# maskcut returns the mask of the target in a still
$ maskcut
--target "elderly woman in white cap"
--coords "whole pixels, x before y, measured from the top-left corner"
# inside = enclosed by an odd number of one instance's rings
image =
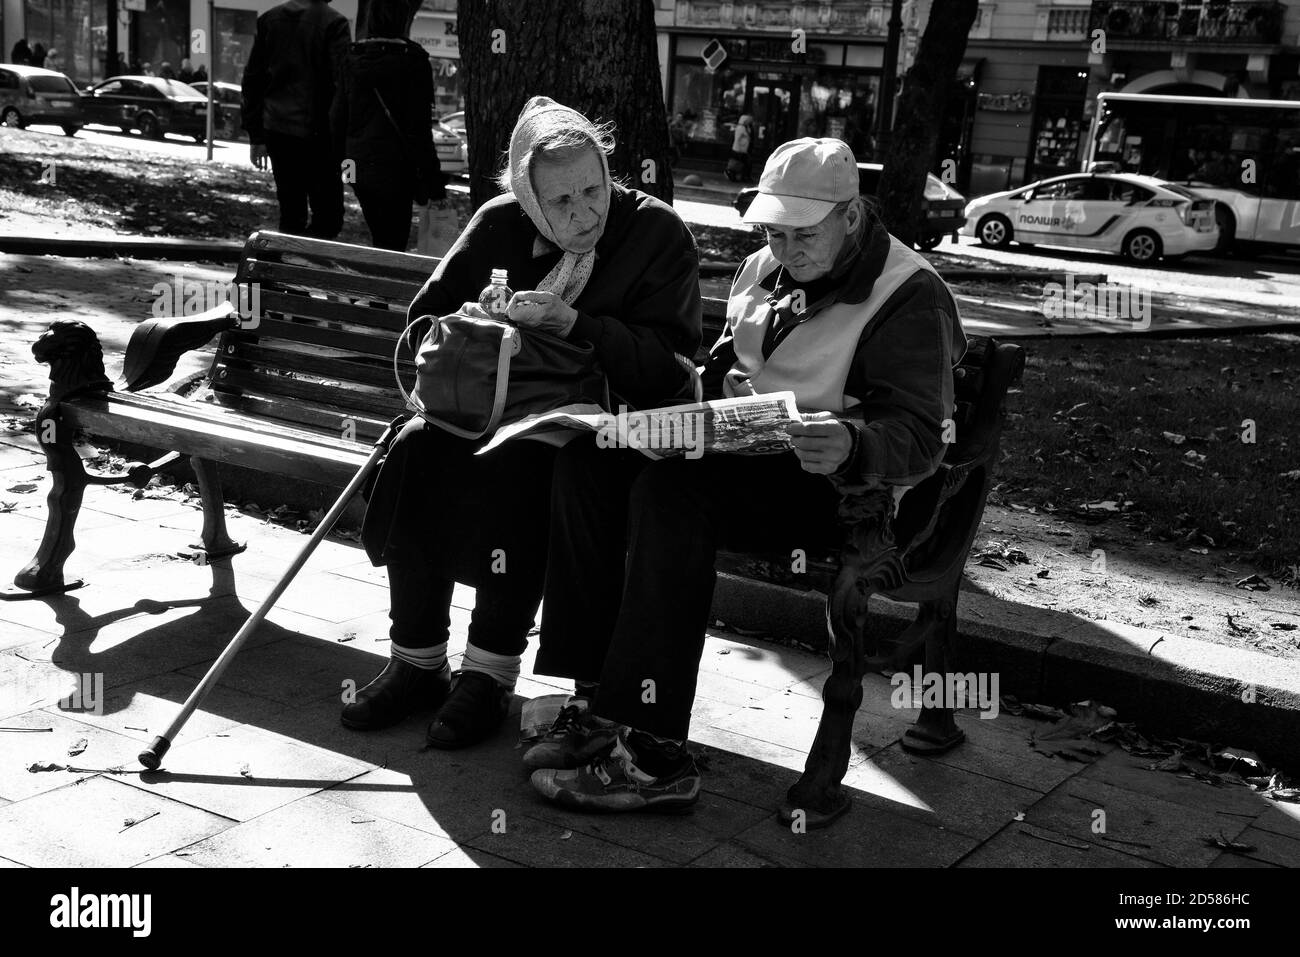
[[[453,749],[479,741],[498,727],[508,710],[523,651],[540,602],[545,572],[553,447],[540,442],[510,442],[485,455],[473,455],[480,445],[445,433],[417,417],[403,430],[388,455],[370,499],[361,537],[373,564],[387,566],[391,601],[390,662],[342,711],[343,724],[362,731],[390,726],[419,711],[438,710],[428,729],[428,744]],[[592,344],[617,402],[644,409],[690,395],[692,379],[676,355],[692,356],[699,345],[701,316],[697,252],[693,238],[673,209],[659,200],[613,182],[609,171],[610,131],[546,97],[533,97],[523,109],[513,132],[501,184],[508,192],[482,205],[409,308],[411,319],[469,309],[496,269],[505,269],[514,294],[507,309],[512,323]],[[446,662],[451,600],[456,581],[477,588],[467,650],[454,679]],[[427,324],[411,332],[412,345],[423,337]]]

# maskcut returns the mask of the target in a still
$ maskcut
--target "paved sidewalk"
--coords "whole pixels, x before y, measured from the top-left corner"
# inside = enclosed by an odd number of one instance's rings
[[[714,633],[705,648],[692,731],[705,765],[705,794],[692,815],[587,817],[560,810],[535,797],[520,766],[515,721],[483,746],[460,752],[422,751],[423,719],[377,734],[350,733],[337,722],[342,682],[370,680],[386,656],[386,590],[383,577],[353,544],[327,540],[176,742],[161,773],[138,773],[135,755],[163,726],[303,542],[302,535],[234,514],[231,533],[250,542],[249,552],[207,568],[176,560],[175,551],[193,540],[201,516],[194,506],[167,498],[135,500],[116,489],[89,488],[69,569],[90,584],[65,596],[0,606],[0,862],[24,866],[424,866],[697,865],[702,866],[953,865],[1267,867],[1300,865],[1300,805],[1275,803],[1239,787],[1221,787],[1147,768],[1153,762],[1099,742],[1092,763],[1060,760],[1031,749],[1028,737],[1043,725],[1004,713],[992,720],[961,714],[969,742],[936,760],[909,757],[897,743],[914,714],[892,708],[886,678],[868,677],[848,777],[856,807],[828,831],[796,834],[776,823],[775,804],[801,768],[816,727],[826,660],[783,646]],[[45,509],[38,495],[21,495],[22,505],[0,518],[0,565],[8,577],[29,558],[41,536]],[[47,481],[28,435],[0,440],[0,482]],[[56,703],[83,674],[103,675],[103,714],[61,709]],[[461,589],[453,618],[453,667],[463,649],[472,593]],[[566,690],[561,682],[525,677],[515,701]],[[1252,847],[1236,854],[1206,844],[1209,837]],[[30,771],[38,761],[82,770]]]

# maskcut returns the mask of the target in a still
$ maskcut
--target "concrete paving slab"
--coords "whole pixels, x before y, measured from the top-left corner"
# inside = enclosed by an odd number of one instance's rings
[[[205,867],[419,867],[455,849],[449,840],[376,816],[360,814],[317,795],[296,800],[186,848],[189,862]],[[315,836],[310,841],[302,838],[307,834]]]
[[[75,720],[71,717],[42,711],[35,711],[3,719],[5,728],[50,729],[30,732],[0,731],[3,757],[0,761],[0,796],[15,803],[94,776],[94,769],[84,773],[64,771],[31,772],[27,769],[35,762],[39,762],[90,769],[135,768],[139,744],[128,737]]]
[[[719,846],[692,862],[690,866],[696,868],[771,868],[799,866],[797,861],[786,859],[768,859],[752,851],[730,842]]]
[[[338,623],[355,619],[389,609],[388,589],[325,573],[303,573],[299,574],[276,602],[276,607],[330,622]],[[275,577],[267,578],[242,572],[239,579],[239,593],[255,603],[260,603],[271,591],[291,559],[286,559],[279,567]]]
[[[370,681],[383,665],[376,655],[344,645],[329,643],[292,632],[277,640],[266,641],[256,647],[241,650],[221,677],[223,686],[292,706],[327,697],[341,702],[343,680],[354,680],[358,689]],[[181,673],[198,681],[208,670],[207,662],[180,668]],[[277,615],[276,624],[286,621],[285,616]]]
[[[784,646],[758,640],[746,643],[711,632],[708,636],[701,660],[700,671],[737,679],[776,690],[784,690],[796,682],[828,670],[824,658]]]
[[[945,867],[954,863],[979,844],[976,839],[901,815],[891,813],[855,797],[854,807],[830,828],[796,833],[790,827],[778,823],[775,817],[762,821],[739,834],[733,841],[737,845],[764,858],[788,859],[802,866],[831,867]]]
[[[133,776],[125,783],[142,790],[212,812],[234,820],[245,821],[371,770],[373,765],[248,726],[194,740],[181,738],[166,758],[163,770]]]
[[[1241,819],[1248,822],[1268,810],[1272,802],[1246,787],[1238,785],[1213,785],[1190,776],[1149,769],[1159,760],[1154,758],[1139,758],[1118,749],[1089,765],[1078,774],[1081,779],[1097,780],[1134,792],[1148,794],[1169,802]]]
[[[733,733],[709,729],[707,733],[692,738],[700,745],[702,784],[704,790],[769,811],[775,810],[787,791],[800,777],[806,760],[804,753]]]
[[[855,800],[865,801],[865,795],[872,795],[887,803],[890,812],[908,816],[958,832],[982,841],[992,836],[1041,797],[1041,793],[978,774],[908,755],[896,744],[849,768],[843,783],[856,791]]]
[[[524,815],[508,818],[505,833],[486,833],[470,839],[466,844],[472,849],[485,851],[528,866],[569,867],[649,867],[664,866],[668,863],[663,859],[545,821]]]
[[[1110,785],[1094,779],[1084,779],[1076,776],[1026,811],[1026,823],[1061,833],[1071,839],[1113,849],[1167,865],[1183,867],[1206,867],[1219,855],[1219,851],[1204,844],[1202,837],[1221,835],[1232,841],[1249,823],[1243,819],[1223,816]],[[1094,823],[1102,820],[1094,813],[1099,810],[1105,811],[1105,833],[1093,833]]]
[[[54,640],[52,634],[26,625],[0,620],[0,651],[38,642]]]
[[[1067,779],[1080,772],[1086,765],[1054,758],[1033,750],[1022,724],[1018,723],[1009,729],[1001,726],[1011,715],[1000,715],[994,719],[986,719],[960,714],[955,718],[967,737],[966,743],[944,754],[931,757],[927,760],[994,778],[1045,794]],[[1038,722],[1039,729],[1046,726]]]
[[[135,869],[198,869],[200,865],[193,863],[187,857],[174,853],[166,855],[135,865]],[[191,852],[180,852],[186,854]]]
[[[556,805],[542,802],[528,812],[531,817],[633,849],[653,848],[656,854],[674,864],[686,864],[706,854],[758,821],[774,816],[774,812],[738,802],[706,791],[689,813],[670,817],[638,814],[612,815],[586,815],[568,811]]]
[[[197,684],[196,679],[187,675],[171,672],[107,690],[104,697],[103,713],[76,712],[69,715],[79,722],[130,738],[139,744],[148,743],[168,726]],[[281,703],[244,693],[218,683],[188,720],[184,729],[186,741],[225,732],[246,722],[264,727],[271,723],[271,715],[285,708]],[[57,714],[56,706],[50,706],[41,713]]]
[[[1254,846],[1255,850],[1243,853],[1249,858],[1274,865],[1290,868],[1300,867],[1300,839],[1286,837],[1251,826],[1235,837],[1233,842]]]
[[[1253,822],[1253,826],[1278,834],[1294,838],[1300,839],[1300,804],[1285,802],[1271,802],[1272,806],[1267,809]]]
[[[999,867],[1063,868],[1156,868],[1161,866],[1155,862],[1080,840],[1049,829],[1023,823],[1014,823],[982,844],[956,864],[960,868]]]
[[[427,868],[518,868],[522,865],[487,852],[471,848],[456,847],[422,867]]]
[[[0,844],[11,859],[32,867],[126,867],[154,858],[225,830],[234,823],[227,818],[125,784],[122,780],[99,776],[0,808]],[[128,827],[128,820],[139,822]]]

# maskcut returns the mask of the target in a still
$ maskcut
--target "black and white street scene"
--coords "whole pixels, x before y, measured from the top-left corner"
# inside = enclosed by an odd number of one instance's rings
[[[1300,860],[1300,0],[4,0],[0,29],[0,867],[100,872],[245,868],[838,868],[1021,869],[1026,905],[1095,869],[1151,869],[1160,879],[1105,877],[1089,919],[1106,928],[1260,929],[1268,912],[1238,884]],[[36,922],[53,927],[103,927],[98,901],[69,883]]]

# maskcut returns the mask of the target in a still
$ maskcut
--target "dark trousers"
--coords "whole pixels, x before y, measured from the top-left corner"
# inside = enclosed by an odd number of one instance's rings
[[[354,183],[353,188],[360,205],[375,248],[405,251],[408,247],[412,218],[413,193],[409,184],[400,181],[392,183]]]
[[[390,590],[390,637],[395,644],[415,648],[433,646],[447,639],[452,588],[457,581],[476,587],[476,601],[469,628],[469,643],[502,656],[521,654],[535,619],[544,585],[552,469],[556,448],[536,441],[517,440],[481,457],[473,454],[483,444],[455,437],[416,417],[406,426],[391,447],[370,495],[361,538],[374,565],[387,565]]]
[[[715,579],[714,564],[717,548],[805,550],[810,557],[839,546],[838,495],[828,478],[803,471],[793,453],[751,456],[717,454],[652,462],[634,450],[598,449],[593,439],[583,437],[567,445],[557,457],[552,494],[552,536],[536,672],[601,683],[594,713],[653,734],[676,739],[686,739]]]
[[[281,232],[333,240],[341,231],[343,223],[343,197],[341,168],[335,159],[334,149],[328,136],[300,137],[266,131],[266,147],[271,161],[280,213],[279,228]]]

